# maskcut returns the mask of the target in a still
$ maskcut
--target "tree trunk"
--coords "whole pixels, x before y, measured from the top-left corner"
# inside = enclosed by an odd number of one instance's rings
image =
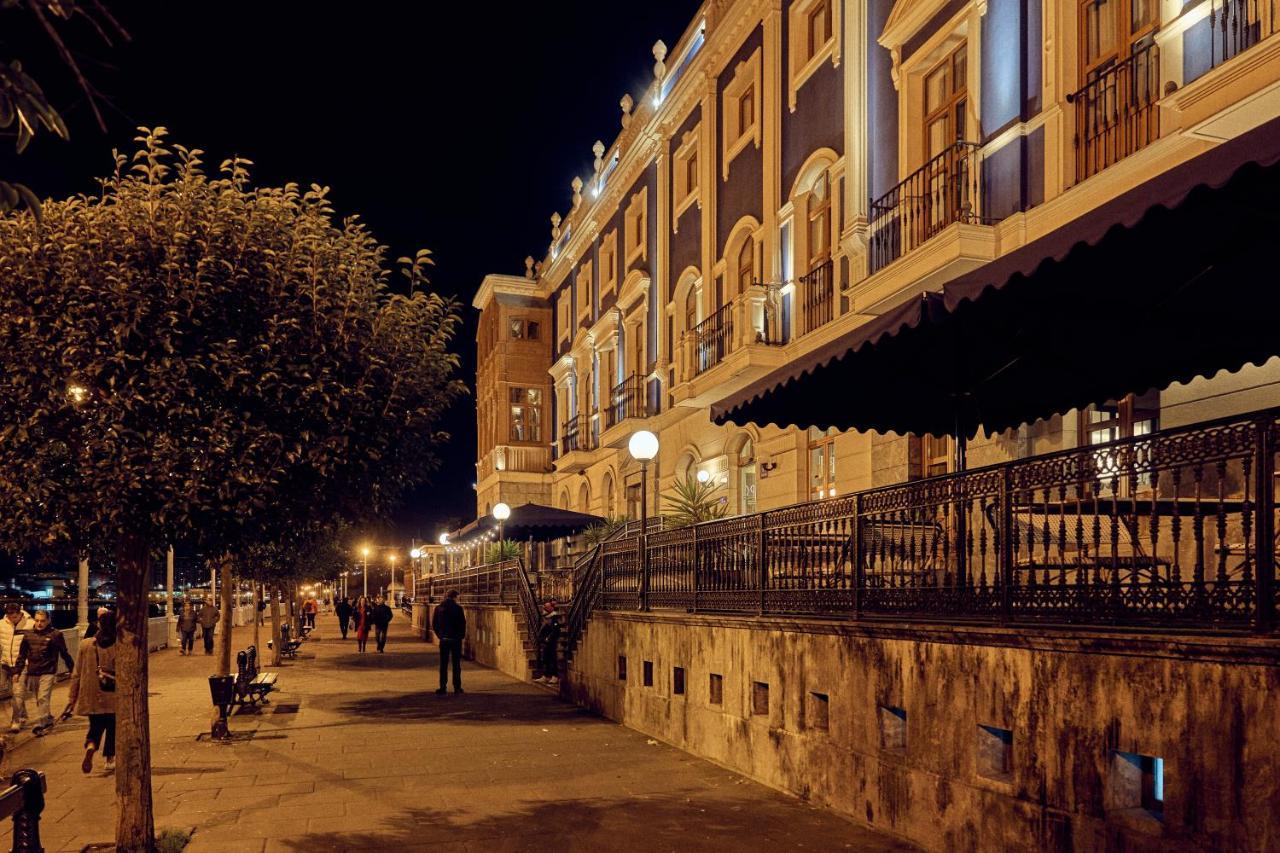
[[[226,676],[231,674],[232,658],[232,644],[233,610],[237,599],[232,578],[232,562],[229,555],[224,555],[220,564],[221,600],[220,626],[221,630],[218,646],[218,675]]]
[[[252,585],[253,589],[252,611],[253,625],[253,646],[257,649],[261,649],[260,640],[260,628],[261,620],[260,616],[261,588],[260,584],[255,580]]]
[[[282,659],[280,627],[281,623],[281,610],[280,606],[281,592],[278,585],[272,587],[272,596],[270,605],[271,623],[271,632],[273,651],[272,665],[277,667],[281,665]]]
[[[154,844],[154,833],[148,699],[148,607],[149,553],[145,544],[132,542],[122,545],[119,552],[117,576],[118,598],[116,658],[117,684],[116,698],[117,714],[116,726],[117,766],[115,781],[118,815],[115,848],[122,853],[150,853]]]

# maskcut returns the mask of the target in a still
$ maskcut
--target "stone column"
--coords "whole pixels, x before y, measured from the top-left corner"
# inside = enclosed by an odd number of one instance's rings
[[[177,646],[177,618],[175,610],[174,587],[175,580],[174,549],[172,545],[168,549],[166,561],[166,605],[167,645],[171,648]]]
[[[78,568],[77,631],[82,638],[88,630],[89,618],[89,610],[88,595],[90,582],[89,577],[89,562],[87,558],[80,558]]]

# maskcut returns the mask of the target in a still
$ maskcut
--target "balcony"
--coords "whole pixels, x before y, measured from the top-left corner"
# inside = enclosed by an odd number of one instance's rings
[[[633,421],[646,418],[655,413],[651,412],[646,392],[647,384],[645,377],[633,374],[610,390],[604,420],[604,428],[600,437],[602,446],[619,447],[625,445],[632,431],[637,428]]]
[[[926,243],[955,223],[981,224],[982,168],[980,148],[976,143],[957,141],[954,145],[937,155],[880,198],[871,202],[870,245],[870,273],[878,272]]]
[[[1156,140],[1160,134],[1160,118],[1157,103],[1160,97],[1160,55],[1158,46],[1154,42],[1137,50],[1126,59],[1098,72],[1084,87],[1066,97],[1075,107],[1075,178],[1078,183],[1104,170]]]
[[[696,353],[695,374],[700,375],[717,366],[733,348],[734,314],[732,302],[722,306],[695,327],[693,331],[696,343]]]
[[[555,464],[556,471],[573,472],[583,469],[591,462],[596,445],[589,421],[580,416],[575,416],[562,424],[559,441],[559,455]]]
[[[677,378],[672,396],[675,404],[689,407],[701,407],[730,393],[781,364],[783,359],[780,300],[778,288],[754,283],[746,291],[721,307],[685,335],[679,346]]]
[[[827,260],[807,275],[799,278],[798,282],[803,308],[803,334],[807,334],[823,326],[834,318],[834,300],[835,296],[833,272],[833,264],[831,260]]]
[[[1211,37],[1211,67],[1217,67],[1258,44],[1275,33],[1280,19],[1280,7],[1272,0],[1211,0],[1209,14]]]

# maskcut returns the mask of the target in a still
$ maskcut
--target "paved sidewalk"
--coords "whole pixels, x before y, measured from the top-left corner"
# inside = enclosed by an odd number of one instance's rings
[[[353,641],[338,641],[331,616],[321,616],[321,639],[307,643],[299,660],[280,667],[280,689],[262,712],[232,716],[233,744],[212,744],[195,738],[208,728],[211,658],[162,652],[152,656],[153,761],[157,827],[195,829],[190,851],[482,850],[487,851],[596,850],[900,850],[907,846],[790,798],[560,701],[549,693],[480,666],[464,666],[464,695],[435,696],[436,647],[410,638],[405,619],[397,613],[387,653],[357,655]],[[47,851],[76,851],[114,837],[113,781],[98,773],[86,778],[79,769],[85,720],[79,719],[18,747],[5,759],[5,772],[27,765],[47,772],[49,792],[41,833]],[[247,627],[234,635],[237,650],[252,640]],[[0,833],[0,850],[9,846],[7,825]]]

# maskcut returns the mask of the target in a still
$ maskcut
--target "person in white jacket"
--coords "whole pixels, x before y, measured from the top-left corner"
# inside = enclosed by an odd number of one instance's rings
[[[27,718],[26,693],[21,673],[17,667],[21,644],[25,633],[33,627],[33,618],[16,603],[10,603],[5,606],[5,616],[0,621],[0,673],[9,689],[12,697],[12,713],[9,731],[13,733],[20,731]]]

